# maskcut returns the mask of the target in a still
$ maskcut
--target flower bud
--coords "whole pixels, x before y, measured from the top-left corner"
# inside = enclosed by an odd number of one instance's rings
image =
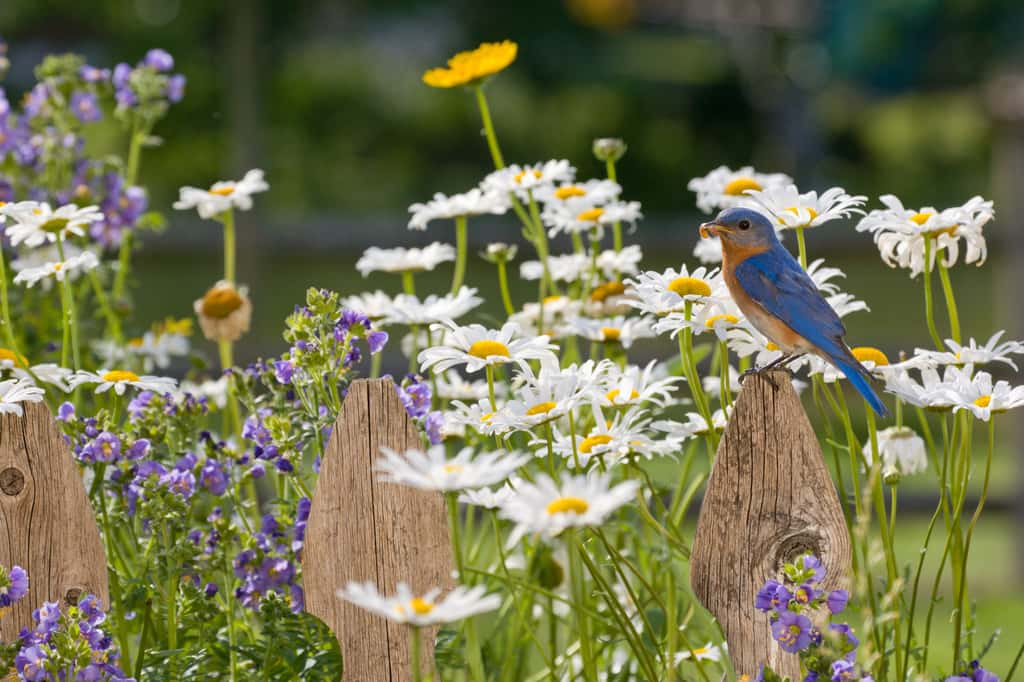
[[[518,247],[513,244],[508,244],[501,242],[496,242],[488,245],[485,251],[479,255],[487,261],[495,264],[506,263],[514,259],[517,255]]]
[[[595,156],[599,161],[608,162],[608,161],[615,162],[622,158],[627,150],[627,145],[621,138],[600,138],[593,141],[592,149]]]
[[[194,302],[194,309],[205,337],[213,341],[236,341],[249,329],[252,312],[252,306],[245,287],[237,288],[228,281],[220,281],[207,291],[203,297]]]

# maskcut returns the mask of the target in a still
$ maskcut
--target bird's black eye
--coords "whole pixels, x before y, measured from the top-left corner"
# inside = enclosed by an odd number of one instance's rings
[[[750,223],[748,220],[744,219],[744,220],[739,221],[738,226],[740,230],[748,230],[750,227]]]

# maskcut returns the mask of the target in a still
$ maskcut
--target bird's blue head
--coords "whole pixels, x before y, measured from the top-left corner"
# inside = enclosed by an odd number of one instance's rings
[[[735,207],[722,210],[714,220],[704,223],[700,227],[701,237],[717,236],[722,239],[724,245],[748,248],[771,247],[777,239],[774,227],[770,219],[763,214],[750,208]]]

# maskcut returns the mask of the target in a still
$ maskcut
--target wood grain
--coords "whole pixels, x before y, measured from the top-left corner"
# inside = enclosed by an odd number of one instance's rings
[[[22,627],[34,627],[30,613],[44,601],[74,603],[84,594],[91,593],[99,597],[105,607],[109,607],[107,564],[101,536],[78,469],[69,448],[46,405],[42,403],[23,403],[24,417],[7,413],[0,415],[0,563],[7,568],[17,564],[28,572],[30,584],[28,595],[0,620],[0,639],[7,642],[14,640]]]
[[[728,642],[730,654],[738,674],[753,674],[765,663],[778,673],[800,679],[798,657],[783,652],[772,639],[768,617],[754,608],[754,596],[768,578],[780,578],[782,565],[807,551],[820,557],[828,571],[825,587],[832,590],[845,584],[851,557],[849,537],[831,476],[822,459],[819,443],[786,372],[773,372],[768,376],[752,375],[746,379],[716,455],[694,539],[690,582],[699,600],[719,620]]]
[[[398,582],[407,582],[418,594],[434,587],[449,588],[452,584],[452,567],[444,502],[442,495],[378,481],[373,467],[382,446],[400,451],[423,446],[417,428],[407,414],[390,379],[354,381],[350,387],[325,454],[311,508],[302,560],[306,610],[322,619],[335,632],[342,650],[345,681],[379,680],[397,682],[412,680],[406,629],[336,598],[336,592],[350,581],[373,581],[383,593],[393,593]],[[434,654],[429,645],[424,650],[424,666]],[[432,642],[436,629],[426,633]]]

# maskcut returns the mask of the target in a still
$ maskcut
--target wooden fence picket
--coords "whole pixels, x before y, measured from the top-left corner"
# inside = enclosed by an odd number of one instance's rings
[[[406,412],[390,379],[354,381],[350,386],[324,456],[308,522],[302,560],[306,610],[322,619],[337,635],[343,656],[345,680],[402,682],[412,679],[406,630],[337,598],[336,591],[351,581],[372,581],[384,593],[393,593],[397,582],[407,582],[419,594],[435,586],[446,590],[452,586],[452,566],[444,501],[442,495],[378,481],[373,467],[383,445],[399,451],[423,446],[418,430]],[[434,654],[428,645],[423,652],[425,661]],[[437,628],[427,631],[428,641],[432,641]]]
[[[8,413],[0,415],[0,564],[8,568],[17,564],[27,571],[30,583],[28,596],[12,607],[12,611],[0,619],[0,639],[7,642],[16,639],[22,627],[33,627],[31,611],[44,601],[74,603],[86,592],[99,596],[105,608],[109,607],[107,564],[102,539],[79,472],[69,448],[46,405],[42,403],[23,403],[24,417]]]
[[[820,557],[828,571],[825,588],[845,587],[851,556],[849,536],[832,478],[823,460],[819,443],[786,372],[776,371],[767,376],[753,375],[746,379],[717,452],[701,510],[691,557],[691,583],[697,597],[721,624],[728,642],[730,655],[739,674],[755,674],[762,664],[769,664],[778,674],[800,680],[798,658],[782,651],[772,639],[768,617],[754,608],[754,595],[767,579],[781,577],[781,565],[808,551]]]

